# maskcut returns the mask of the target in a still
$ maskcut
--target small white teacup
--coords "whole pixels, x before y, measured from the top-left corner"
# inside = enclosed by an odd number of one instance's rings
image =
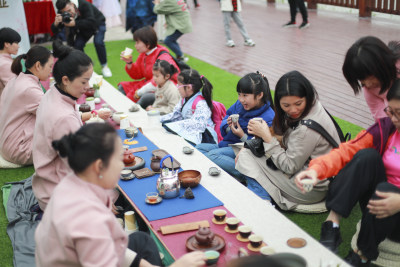
[[[309,178],[305,178],[301,180],[302,185],[305,192],[309,192],[312,191],[313,187],[313,180]]]
[[[239,114],[233,114],[229,117],[231,117],[232,123],[234,123],[238,122],[239,118]]]

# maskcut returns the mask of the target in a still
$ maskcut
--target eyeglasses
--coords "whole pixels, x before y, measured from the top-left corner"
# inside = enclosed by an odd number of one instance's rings
[[[183,87],[188,86],[192,87],[192,84],[184,84],[180,85],[177,85],[177,87],[178,89]]]
[[[400,113],[399,111],[395,111],[390,107],[386,107],[384,110],[384,112],[389,116],[387,117],[392,118],[394,116],[396,119],[400,121]]]

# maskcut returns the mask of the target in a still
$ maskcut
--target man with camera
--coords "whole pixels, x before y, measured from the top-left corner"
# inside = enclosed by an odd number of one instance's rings
[[[106,28],[104,15],[93,5],[85,0],[57,0],[56,5],[58,12],[54,22],[51,26],[52,32],[56,35],[63,29],[65,29],[68,45],[72,46],[77,49],[83,51],[86,44],[93,35],[95,40],[93,40],[98,57],[102,67],[102,73],[104,77],[110,77],[113,75],[107,65],[107,58],[104,40]]]

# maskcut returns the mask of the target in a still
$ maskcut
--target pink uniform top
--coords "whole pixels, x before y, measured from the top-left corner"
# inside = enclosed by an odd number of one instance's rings
[[[17,76],[11,71],[11,67],[13,60],[10,55],[11,54],[5,53],[1,53],[0,56],[0,97],[2,94],[2,92],[6,85],[8,81],[15,77]]]
[[[390,183],[400,188],[400,135],[399,131],[395,131],[388,144],[387,148],[382,157],[383,162],[386,170],[386,174],[388,183]]]
[[[37,77],[31,74],[26,74],[21,72],[17,77],[9,81],[3,91],[0,101],[0,153],[6,160],[20,165],[32,164],[32,144],[36,118],[36,112],[40,102],[44,94],[40,85]]]
[[[106,189],[87,182],[78,177],[73,173],[71,173],[61,181],[54,190],[54,194],[49,202],[45,213],[35,232],[36,250],[35,254],[36,266],[40,267],[79,266],[113,267],[122,265],[128,242],[128,239],[123,229],[111,211],[112,201]]]
[[[378,94],[381,89],[381,88],[368,89],[368,90],[363,87],[362,87],[365,99],[373,117],[377,122],[380,118],[382,118],[387,117],[386,113],[383,111],[385,107],[389,106],[388,105],[387,98],[386,100],[387,91],[382,94]]]
[[[60,93],[56,87],[52,86],[43,97],[38,108],[34,135],[33,144],[33,162],[36,173],[33,177],[32,185],[33,191],[39,203],[40,208],[44,211],[55,187],[68,173],[72,172],[66,160],[62,159],[53,148],[51,144],[53,140],[57,140],[67,134],[75,132],[82,126],[82,123],[79,112],[75,110],[76,101],[69,97]]]

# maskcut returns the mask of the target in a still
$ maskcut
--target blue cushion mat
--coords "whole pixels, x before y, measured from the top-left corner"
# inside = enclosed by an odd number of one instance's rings
[[[149,192],[157,192],[156,183],[159,173],[153,176],[141,179],[134,179],[129,181],[119,180],[119,186],[134,203],[146,217],[150,221],[159,220],[201,210],[223,205],[223,203],[214,196],[206,189],[201,185],[198,186],[192,189],[195,196],[194,199],[177,198],[169,199],[164,199],[160,204],[150,205],[145,202],[146,194]],[[149,149],[146,151],[134,153],[135,155],[144,159],[145,161],[145,167],[150,168],[150,163],[153,149],[159,149],[141,133],[139,132],[138,136],[133,139],[139,142],[134,145],[130,145],[130,148],[145,146]],[[126,139],[126,136],[123,130],[117,130],[122,140]],[[184,194],[184,188],[181,188],[180,196]]]

